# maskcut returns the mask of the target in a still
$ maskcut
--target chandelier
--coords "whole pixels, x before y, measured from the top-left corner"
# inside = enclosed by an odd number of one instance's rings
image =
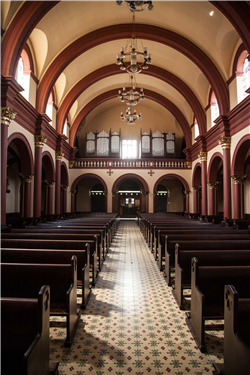
[[[138,51],[137,48],[137,42],[135,36],[134,30],[135,26],[135,16],[133,13],[133,29],[132,40],[129,40],[125,49],[122,46],[120,54],[117,55],[117,59],[116,64],[119,65],[121,70],[126,71],[131,74],[139,73],[144,69],[148,69],[148,65],[151,64],[151,54],[148,54],[147,49],[147,47],[143,48],[145,50],[142,52]],[[128,52],[124,52],[127,51],[128,44],[132,44],[130,45],[130,49]],[[127,61],[124,60],[126,59]]]
[[[147,9],[147,10],[151,10],[155,7],[152,5],[152,1],[125,1],[127,4],[130,12],[139,12],[143,11]],[[123,1],[116,1],[117,6],[118,5],[121,5],[125,2]]]
[[[131,109],[130,107],[126,109],[126,111],[125,116],[121,111],[121,120],[124,121],[126,120],[126,123],[129,125],[134,125],[136,120],[142,120],[141,113],[137,114],[136,110],[134,110],[134,113],[131,113]]]
[[[131,89],[127,90],[126,87],[123,87],[123,89],[118,91],[118,98],[119,98],[121,102],[125,102],[128,106],[133,106],[137,105],[140,101],[145,99],[143,89],[142,87],[139,92],[137,91],[136,90],[136,83],[135,81],[135,85],[132,86],[133,75],[130,75],[131,87]]]

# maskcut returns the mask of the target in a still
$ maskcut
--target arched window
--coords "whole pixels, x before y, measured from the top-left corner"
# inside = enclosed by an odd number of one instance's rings
[[[16,74],[16,79],[18,83],[23,89],[23,91],[21,91],[21,93],[25,98],[25,99],[29,100],[29,90],[30,76],[26,74],[24,74],[24,62],[22,57],[20,57],[18,61],[18,64]]]
[[[200,135],[199,130],[199,128],[198,123],[196,118],[195,117],[194,124],[194,137],[195,139]]]
[[[215,121],[218,116],[219,118],[219,109],[216,96],[215,96],[214,92],[212,92],[210,104],[211,104],[211,126],[213,127],[215,125]]]
[[[246,91],[250,86],[250,68],[249,55],[247,55],[244,61],[243,68],[243,78],[242,83],[243,95],[244,99],[248,94]]]
[[[51,119],[50,123],[52,126],[53,114],[53,101],[52,92],[51,92],[47,103],[46,112],[47,116]]]

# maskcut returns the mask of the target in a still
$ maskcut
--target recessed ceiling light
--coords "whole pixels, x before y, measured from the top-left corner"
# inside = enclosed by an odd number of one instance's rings
[[[212,11],[208,14],[211,16],[213,16],[214,15],[214,11]]]

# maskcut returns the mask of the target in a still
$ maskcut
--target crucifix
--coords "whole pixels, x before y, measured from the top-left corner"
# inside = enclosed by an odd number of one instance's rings
[[[147,173],[151,176],[155,173],[152,171],[152,169]]]
[[[108,172],[107,170],[107,172],[109,175],[110,177],[113,172],[110,168]]]

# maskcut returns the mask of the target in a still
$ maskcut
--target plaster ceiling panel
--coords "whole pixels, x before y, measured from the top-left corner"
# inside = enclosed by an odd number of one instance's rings
[[[162,81],[158,79],[151,77],[142,76],[137,78],[137,86],[154,91],[159,94],[171,101],[175,106],[179,108],[188,122],[191,123],[193,116],[193,112],[189,105],[186,102],[183,96],[180,95],[179,92],[169,85]],[[96,97],[103,93],[113,89],[117,89],[117,93],[120,88],[124,86],[124,80],[121,80],[120,74],[115,76],[109,77],[99,81],[99,82],[94,84],[83,92],[78,98],[78,111],[76,115],[92,100]],[[144,103],[148,101],[146,98],[143,102]],[[119,101],[118,97],[116,101]]]
[[[148,52],[152,54],[152,64],[165,70],[175,75],[189,86],[194,92],[197,97],[204,108],[206,105],[206,97],[209,84],[206,78],[198,67],[184,55],[173,49],[165,46],[161,44],[143,40],[143,46],[147,46]],[[104,66],[113,64],[115,65],[117,53],[120,51],[121,46],[125,46],[126,40],[117,40],[119,41],[109,42],[94,48],[81,55],[70,64],[64,71],[67,78],[66,83],[65,96],[73,86],[84,77],[85,77],[92,72]],[[199,85],[198,80],[201,74],[203,75],[207,85],[203,86]],[[126,74],[121,71],[120,70],[121,74]]]
[[[198,45],[210,56],[212,56],[218,67],[223,74],[227,78],[228,73],[221,61],[221,45],[225,35],[234,28],[228,21],[211,3],[203,1],[154,1],[154,9],[151,11],[146,11],[136,14],[136,23],[145,23],[161,27],[166,28],[186,37]],[[46,62],[46,66],[67,46],[75,40],[84,35],[94,30],[114,24],[128,23],[132,23],[132,16],[125,3],[121,6],[117,6],[114,1],[105,1],[63,1],[56,5],[39,23],[37,27],[46,33],[49,43],[49,48]],[[211,10],[215,11],[212,17],[208,14]]]

